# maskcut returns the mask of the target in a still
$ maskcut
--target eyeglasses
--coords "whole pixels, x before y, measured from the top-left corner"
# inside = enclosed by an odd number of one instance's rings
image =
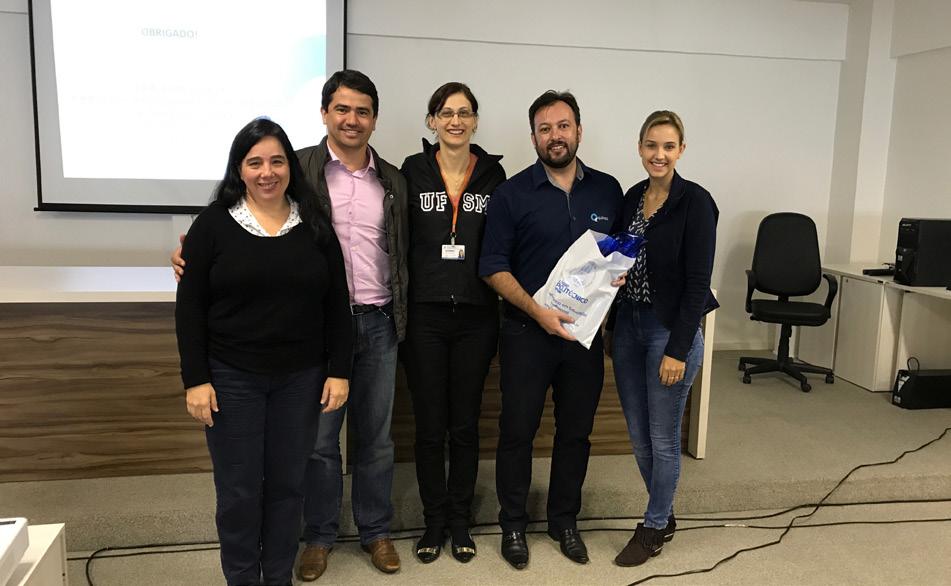
[[[468,109],[461,109],[457,111],[454,111],[450,109],[443,109],[436,113],[437,117],[443,120],[450,120],[457,115],[462,120],[468,120],[474,117],[476,114]]]

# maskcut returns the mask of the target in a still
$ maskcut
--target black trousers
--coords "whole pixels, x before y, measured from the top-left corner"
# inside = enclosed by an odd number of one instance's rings
[[[217,499],[216,520],[220,544],[221,565],[228,585],[290,584],[297,550],[303,498],[303,484],[308,456],[313,448],[317,426],[317,407],[325,376],[323,367],[314,367],[282,375],[262,375],[237,369],[211,359],[211,375],[220,411],[212,414],[214,426],[204,428],[212,462]]]
[[[479,445],[478,426],[484,382],[498,343],[498,309],[496,304],[484,306],[441,303],[414,303],[409,306],[407,335],[403,348],[403,358],[413,402],[416,427],[415,454],[418,485],[427,527],[469,526],[478,467]],[[445,448],[447,434],[449,439],[449,470],[447,479],[445,464]]]
[[[525,530],[528,520],[526,505],[531,482],[533,441],[539,426],[549,386],[553,388],[555,431],[547,506],[549,530],[558,531],[576,527],[576,519],[581,507],[581,491],[585,479],[590,449],[589,439],[604,380],[603,347],[600,333],[587,351],[582,345],[546,333],[537,323],[505,318],[501,328],[501,380],[502,406],[500,418],[500,433],[496,463],[497,491],[500,504],[499,522],[503,531]]]

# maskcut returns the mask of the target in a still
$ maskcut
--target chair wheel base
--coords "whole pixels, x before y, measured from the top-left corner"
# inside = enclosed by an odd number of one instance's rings
[[[829,374],[825,376],[825,383],[828,384],[833,384],[835,379],[834,380],[834,375],[830,374]]]
[[[752,379],[750,375],[746,374],[742,377],[742,382],[745,384],[751,384]]]
[[[801,388],[802,392],[810,392],[812,388],[810,384],[805,382],[801,383]]]

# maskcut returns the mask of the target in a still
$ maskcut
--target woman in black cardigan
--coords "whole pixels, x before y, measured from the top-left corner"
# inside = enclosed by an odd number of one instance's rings
[[[701,316],[719,306],[709,289],[714,256],[718,209],[710,194],[702,186],[681,178],[674,168],[685,148],[683,124],[678,115],[669,111],[656,111],[647,118],[639,133],[638,152],[649,177],[627,191],[619,228],[642,235],[647,239],[619,295],[608,327],[614,332],[605,336],[605,350],[613,355],[616,382],[637,463],[650,496],[643,523],[638,523],[633,537],[614,561],[621,566],[636,566],[659,554],[665,541],[672,539],[675,527],[673,501],[680,470],[681,421],[688,393],[703,359],[703,339],[699,329]]]

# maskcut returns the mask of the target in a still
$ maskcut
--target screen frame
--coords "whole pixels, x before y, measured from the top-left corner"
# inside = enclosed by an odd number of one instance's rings
[[[42,212],[76,212],[193,215],[199,213],[206,206],[173,205],[85,204],[44,202],[40,138],[41,134],[39,110],[39,97],[37,70],[37,51],[34,28],[36,15],[35,2],[45,3],[45,8],[49,10],[49,0],[28,0],[28,15],[33,112],[34,116],[34,149],[36,168],[36,180],[37,204],[33,211]],[[341,22],[340,28],[328,26],[327,35],[328,62],[333,63],[335,58],[339,58],[342,70],[347,68],[347,41],[347,0],[328,0],[328,22]],[[53,117],[56,121],[58,134],[58,113],[54,111]]]

